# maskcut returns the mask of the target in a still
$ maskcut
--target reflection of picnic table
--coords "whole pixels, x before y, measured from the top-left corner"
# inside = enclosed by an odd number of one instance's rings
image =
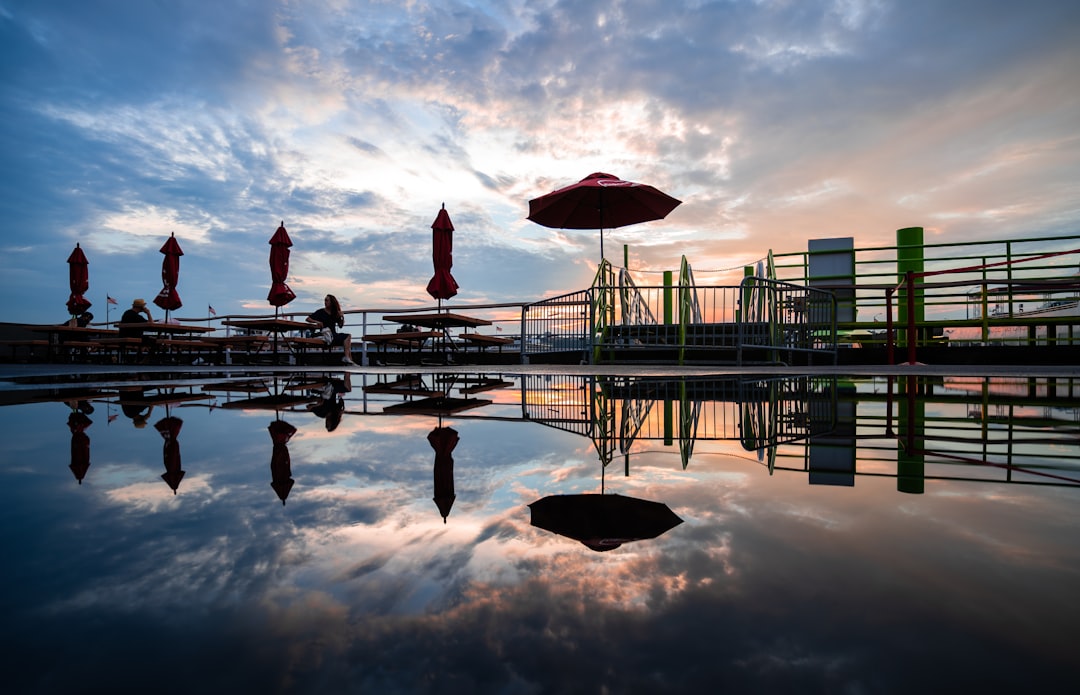
[[[470,409],[485,406],[493,402],[489,400],[472,398],[456,398],[443,395],[429,397],[390,405],[383,408],[383,413],[390,414],[405,414],[434,415],[438,416],[449,415]]]
[[[255,397],[236,401],[229,401],[219,404],[222,409],[256,410],[285,410],[317,401],[318,399],[310,396],[288,393],[282,393]]]
[[[146,391],[122,389],[115,403],[121,406],[156,405],[166,405],[205,400],[212,397],[208,395],[189,392],[166,392],[146,393]]]
[[[459,390],[462,394],[473,394],[485,391],[504,388],[512,386],[511,382],[499,379],[483,379],[474,384],[462,386]]]
[[[445,391],[428,387],[419,375],[407,375],[388,382],[378,382],[363,386],[363,392],[369,394],[400,395],[404,397],[414,396],[429,397],[443,396]]]

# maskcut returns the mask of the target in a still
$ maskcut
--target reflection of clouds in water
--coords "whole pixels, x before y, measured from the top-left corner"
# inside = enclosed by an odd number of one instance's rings
[[[632,454],[627,478],[618,459],[603,473],[607,491],[666,503],[686,522],[660,537],[597,554],[573,540],[531,527],[528,503],[548,494],[598,490],[602,471],[590,441],[543,427],[451,421],[462,437],[454,456],[457,500],[445,525],[433,501],[433,452],[425,439],[435,420],[375,417],[373,431],[324,434],[320,420],[288,419],[313,435],[289,441],[296,485],[283,508],[270,487],[271,444],[264,414],[211,443],[198,436],[201,416],[194,411],[185,423],[185,478],[176,497],[160,478],[160,445],[141,445],[142,465],[99,464],[81,489],[64,482],[65,504],[46,513],[20,504],[26,547],[39,547],[47,527],[53,554],[23,564],[34,580],[12,592],[34,608],[15,615],[15,629],[32,641],[60,634],[83,645],[65,671],[74,680],[122,657],[132,682],[155,677],[175,663],[198,662],[203,671],[169,672],[176,690],[232,682],[273,691],[449,691],[514,692],[673,690],[710,693],[722,682],[728,691],[870,691],[915,689],[937,670],[968,674],[969,684],[1012,685],[1006,660],[987,660],[985,654],[1017,653],[1036,667],[1045,653],[1049,668],[1024,674],[1034,688],[1041,673],[1060,674],[1078,617],[1071,586],[1080,551],[1073,542],[1075,491],[1042,491],[1000,486],[928,485],[926,496],[899,495],[895,480],[858,477],[854,489],[809,486],[806,474],[779,471],[698,448],[687,471],[669,450]],[[134,437],[126,427],[97,437],[95,451],[109,452],[110,436]],[[238,423],[231,413],[215,412],[209,421]],[[106,637],[89,633],[96,624],[112,626]],[[921,676],[902,665],[918,660]]]
[[[212,483],[213,475],[198,476],[186,474],[176,495],[160,477],[154,482],[137,482],[108,490],[105,495],[111,502],[142,512],[154,513],[175,511],[181,504],[190,504],[193,497],[205,499],[215,494]],[[178,497],[181,493],[186,497],[182,502]]]

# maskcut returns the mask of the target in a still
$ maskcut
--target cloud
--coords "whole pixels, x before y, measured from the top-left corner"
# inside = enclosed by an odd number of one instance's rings
[[[853,235],[860,246],[890,243],[897,228],[922,224],[940,241],[1071,233],[1076,222],[1078,10],[1066,2],[895,3],[884,0],[789,2],[515,2],[424,4],[246,2],[143,4],[100,1],[7,5],[0,22],[4,171],[0,173],[0,212],[13,234],[3,242],[21,261],[4,286],[13,300],[7,321],[31,320],[33,297],[46,296],[59,308],[66,297],[59,258],[81,239],[91,260],[91,293],[146,296],[157,282],[152,260],[159,235],[174,230],[196,251],[183,268],[194,305],[211,302],[221,314],[258,308],[266,292],[265,241],[281,219],[298,232],[294,261],[303,304],[317,300],[319,279],[366,306],[422,298],[430,218],[444,201],[460,223],[455,259],[466,276],[460,301],[527,300],[583,288],[599,254],[591,236],[542,229],[525,221],[528,200],[597,170],[657,185],[685,202],[664,221],[609,233],[614,247],[626,242],[645,270],[675,267],[683,254],[697,267],[732,268],[777,252],[802,251],[808,238]]]

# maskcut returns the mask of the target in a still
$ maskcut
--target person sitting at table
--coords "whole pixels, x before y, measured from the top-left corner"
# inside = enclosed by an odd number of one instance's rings
[[[349,365],[356,364],[352,359],[352,339],[349,333],[338,332],[338,328],[344,326],[344,314],[336,297],[329,294],[324,297],[324,307],[315,311],[305,319],[308,323],[312,323],[322,329],[329,329],[329,335],[324,331],[324,337],[328,337],[328,346],[344,346],[344,355],[342,362]]]
[[[144,298],[133,299],[132,306],[123,313],[120,322],[122,324],[145,324],[154,322]],[[151,336],[147,336],[140,327],[122,327],[119,331],[119,337],[126,338],[141,338],[143,346],[148,349],[148,354],[152,354],[156,346],[156,340]]]
[[[90,311],[85,311],[74,318],[69,319],[66,323],[69,327],[75,327],[84,328],[88,326],[95,316]]]

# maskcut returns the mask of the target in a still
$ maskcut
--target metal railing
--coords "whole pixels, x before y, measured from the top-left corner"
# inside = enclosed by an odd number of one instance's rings
[[[1080,234],[1030,238],[921,245],[922,271],[916,271],[915,306],[918,340],[925,344],[940,342],[998,345],[1080,344]],[[856,342],[865,346],[886,345],[885,326],[890,299],[898,308],[897,320],[905,327],[907,319],[906,290],[897,293],[897,285],[905,281],[905,273],[900,270],[897,245],[853,249],[855,274],[854,283],[832,285],[815,283],[817,287],[855,293],[855,320],[838,324],[842,337],[852,330],[860,333]],[[790,253],[770,253],[778,280],[809,284],[809,251]],[[1045,327],[1058,326],[1057,335]]]

